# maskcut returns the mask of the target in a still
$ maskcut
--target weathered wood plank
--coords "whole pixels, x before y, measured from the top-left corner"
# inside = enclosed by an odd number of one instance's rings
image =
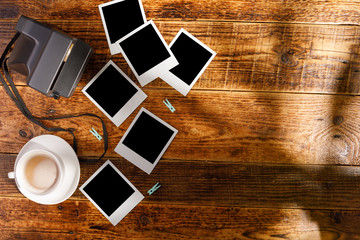
[[[151,175],[146,174],[112,151],[133,119],[137,111],[118,129],[107,119],[110,147],[107,155],[115,164],[144,195],[157,181],[163,185],[154,195],[148,196],[117,226],[113,227],[81,193],[78,189],[69,201],[53,206],[38,205],[24,198],[17,189],[13,180],[7,179],[7,173],[12,170],[16,155],[24,144],[33,137],[46,133],[26,120],[0,87],[0,218],[1,238],[12,239],[259,239],[360,239],[359,218],[360,213],[359,162],[360,124],[359,120],[360,96],[353,97],[344,95],[359,95],[360,88],[359,69],[359,34],[358,25],[360,6],[357,1],[337,1],[305,0],[275,1],[229,0],[219,1],[143,0],[147,19],[154,19],[168,44],[182,26],[217,52],[217,56],[186,98],[182,96],[158,79],[143,89],[150,96],[142,105],[178,129],[179,133]],[[109,59],[114,60],[131,78],[135,79],[121,55],[110,56],[97,7],[101,0],[71,1],[1,0],[0,5],[0,50],[4,48],[14,32],[13,28],[19,16],[24,14],[49,23],[89,43],[96,51],[73,98],[54,101],[24,86],[23,77],[13,73],[16,82],[29,107],[36,115],[49,116],[87,112],[103,114],[79,91]],[[97,120],[83,119],[60,121],[57,125],[78,128],[79,156],[86,158],[101,155],[103,145],[88,132],[91,127],[102,129]],[[81,164],[81,185],[104,161],[94,164]],[[172,114],[161,101],[167,97],[177,110]],[[57,134],[70,142],[70,135]],[[290,93],[326,93],[321,95]],[[298,23],[330,24],[334,25],[315,25]]]
[[[347,0],[342,1],[330,0],[332,1],[310,0],[301,1],[291,0],[286,2],[273,0],[271,1],[262,0],[258,1],[246,0],[225,0],[220,2],[215,0],[200,0],[195,2],[188,0],[174,0],[170,1],[164,0],[142,0],[147,19],[164,20],[196,20],[219,21],[240,21],[263,22],[285,22],[292,23],[296,22],[309,23],[358,24],[358,20],[360,16],[359,2]],[[97,6],[107,1],[93,0],[73,1],[69,0],[57,1],[15,0],[2,0],[0,4],[0,19],[16,19],[22,14],[43,19],[100,19]]]
[[[8,239],[128,239],[270,239],[360,239],[359,220],[360,211],[323,210],[279,209],[260,209],[229,207],[207,207],[176,205],[150,204],[140,204],[115,227],[111,225],[89,201],[75,201],[69,200],[59,205],[47,206],[36,204],[26,199],[18,198],[0,198],[0,218],[1,238]]]
[[[73,237],[77,230],[78,214],[78,210],[77,203],[69,201],[62,203],[61,206],[55,205],[41,205],[24,198],[6,198],[0,197],[0,219],[1,239],[69,239]]]
[[[89,236],[97,237],[99,233],[103,238],[117,236],[127,238],[133,238],[142,237],[148,239],[265,239],[338,239],[345,239],[350,238],[355,239],[359,239],[359,233],[353,225],[353,220],[357,223],[357,212],[335,211],[317,211],[285,210],[234,208],[226,208],[220,207],[216,208],[202,207],[165,206],[151,205],[146,208],[143,204],[137,208],[121,222],[119,227],[115,228],[111,227],[108,223],[104,222],[99,215],[87,215],[85,219],[79,227],[79,231],[84,230],[84,236]],[[335,224],[336,220],[340,220],[339,224]],[[125,230],[122,226],[126,226],[129,230]],[[98,225],[92,225],[94,220]]]
[[[180,28],[184,28],[197,37],[218,54],[195,85],[193,89],[223,90],[297,92],[360,94],[360,50],[359,43],[360,33],[356,26],[346,26],[287,24],[267,24],[263,23],[255,24],[224,22],[155,22],[166,40],[169,44]],[[121,55],[110,55],[101,21],[58,21],[50,20],[52,24],[76,37],[82,38],[94,48],[94,53],[80,84],[83,87],[102,67],[110,59],[116,62],[134,81],[135,78],[127,64]],[[13,28],[16,22],[0,21],[0,49],[4,49],[14,32]],[[170,88],[166,83],[158,79],[145,87],[150,88]],[[14,78],[17,84],[24,84],[25,78],[15,74]]]
[[[82,238],[102,238],[135,239],[139,238],[143,239],[305,239],[311,239],[315,240],[326,239],[360,239],[360,232],[356,226],[359,222],[359,211],[332,211],[281,209],[255,209],[231,207],[232,208],[220,207],[194,207],[174,205],[148,205],[142,204],[137,207],[115,228],[111,226],[103,217],[96,213],[93,206],[86,210],[86,214],[79,217],[80,222],[78,230],[78,235]]]
[[[360,173],[360,168],[351,166],[288,165],[244,164],[232,163],[228,162],[161,160],[150,176],[142,172],[123,159],[113,159],[114,163],[144,195],[156,182],[160,182],[162,186],[154,195],[145,199],[143,202],[178,204],[201,206],[215,206],[271,208],[294,208],[317,209],[337,209],[360,210],[360,188],[358,184]],[[85,181],[101,165],[97,164],[92,167],[83,163],[81,181]]]
[[[174,90],[144,89],[148,97],[141,106],[146,108],[179,130],[177,135],[165,154],[164,158],[174,159],[230,161],[239,162],[313,164],[330,164],[359,165],[360,120],[359,116],[360,108],[359,97],[303,94],[262,93],[207,91],[191,91],[187,97],[183,97]],[[98,114],[106,120],[109,134],[109,146],[108,157],[114,157],[118,156],[113,150],[138,112],[139,108],[118,128],[105,117],[78,89],[72,98],[56,100],[44,96],[29,87],[18,87],[21,93],[33,114],[39,116],[57,116],[88,112]],[[23,145],[32,137],[48,133],[28,121],[15,106],[10,98],[0,88],[0,96],[1,108],[0,115],[0,152],[5,153],[18,153]],[[88,131],[93,127],[101,132],[100,122],[95,119],[87,118],[75,119],[46,122],[50,126],[75,127],[80,156],[100,156],[103,150],[103,145]],[[177,110],[173,113],[162,103],[166,97]],[[71,143],[71,136],[64,133],[55,133]]]
[[[167,204],[177,204],[191,206],[217,206],[263,208],[331,209],[360,210],[360,188],[358,183],[360,176],[360,168],[352,166],[291,165],[265,164],[245,164],[228,162],[166,160],[162,159],[150,176],[143,172],[123,158],[110,159],[119,169],[146,197],[142,202],[146,203]],[[20,197],[21,195],[17,189],[14,180],[7,179],[7,173],[13,169],[15,156],[11,157],[1,155],[0,182],[1,186],[0,197]],[[81,164],[81,173],[80,186],[102,165],[103,161],[96,164]],[[162,186],[153,195],[148,196],[147,192],[158,181]],[[77,189],[71,199],[76,200],[86,198]]]

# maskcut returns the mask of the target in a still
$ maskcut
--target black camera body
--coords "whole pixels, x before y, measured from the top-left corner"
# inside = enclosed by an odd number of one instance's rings
[[[72,96],[77,85],[80,80],[83,73],[92,53],[92,49],[89,45],[82,41],[57,30],[42,24],[37,21],[27,17],[21,16],[15,28],[20,34],[18,39],[16,40],[14,48],[8,60],[8,67],[22,74],[27,76],[27,84],[31,87],[48,96],[56,98],[61,96],[66,97]]]

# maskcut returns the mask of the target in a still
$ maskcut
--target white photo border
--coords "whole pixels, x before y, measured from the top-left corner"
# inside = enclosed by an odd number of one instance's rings
[[[118,43],[119,41],[118,39],[115,43],[111,43],[110,37],[105,20],[104,14],[103,13],[102,8],[108,6],[121,2],[125,1],[127,0],[114,0],[112,1],[98,5],[99,10],[103,26],[106,36],[110,51],[111,55],[115,55],[116,54],[121,53],[121,50]],[[138,1],[141,12],[142,17],[145,24],[147,22],[143,5],[141,0],[136,0]]]
[[[208,61],[206,63],[199,72],[190,85],[186,84],[186,83],[171,72],[170,71],[171,69],[168,71],[161,72],[160,77],[163,80],[183,95],[186,96],[191,89],[203,73],[214,58],[216,56],[216,52],[211,49],[206,45],[198,39],[184,29],[182,27],[170,44],[169,47],[171,48],[172,46],[176,41],[182,33],[186,35],[206,50],[210,52],[212,54]]]
[[[170,145],[173,140],[178,132],[178,130],[173,127],[152,113],[143,107],[142,107],[127,130],[114,150],[117,153],[129,161],[142,170],[148,174],[152,174],[151,173],[165,152]],[[141,114],[144,112],[158,121],[165,126],[173,131],[173,133],[164,147],[153,163],[150,162],[131,149],[125,145],[123,143],[129,133]]]
[[[82,91],[90,100],[92,102],[118,127],[128,118],[131,114],[147,97],[147,95],[128,77],[112,60],[108,60],[110,61],[98,72],[82,90]],[[92,83],[96,81],[98,78],[110,65],[114,67],[123,77],[131,83],[133,87],[137,89],[137,91],[128,101],[125,105],[121,107],[119,111],[112,117],[93,99],[91,95],[86,92],[86,90],[90,87]]]
[[[159,77],[159,73],[164,71],[168,71],[174,67],[179,64],[174,55],[153,21],[154,20],[150,20],[144,24],[131,32],[122,38],[121,41],[118,41],[118,44],[121,50],[123,56],[133,72],[142,87]],[[140,31],[144,28],[148,26],[148,25],[152,25],[152,26],[159,37],[164,46],[167,50],[170,55],[170,57],[159,63],[155,66],[144,73],[140,75],[139,76],[131,62],[124,51],[121,47],[121,42],[125,40]]]
[[[110,160],[107,160],[85,183],[79,188],[80,190],[94,205],[114,226],[116,225],[144,199],[144,197],[141,193],[116,167]],[[118,208],[109,216],[102,210],[92,198],[88,195],[84,189],[88,183],[89,183],[108,165],[110,165],[120,176],[134,191],[134,193],[122,203],[120,207]],[[116,191],[115,188],[114,191]]]

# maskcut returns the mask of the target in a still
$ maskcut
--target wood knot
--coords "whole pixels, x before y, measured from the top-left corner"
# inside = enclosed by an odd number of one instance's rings
[[[333,186],[333,184],[329,182],[325,182],[324,185],[327,190],[330,190]]]
[[[234,214],[236,214],[238,211],[238,209],[234,207],[231,207],[227,210],[230,212]]]
[[[331,216],[334,220],[336,224],[340,224],[342,221],[342,216],[341,212],[331,212],[330,214],[330,218]]]
[[[72,212],[76,214],[76,216],[79,216],[79,210],[73,210]]]
[[[290,47],[285,46],[281,48],[280,53],[280,59],[282,64],[288,67],[294,67],[298,65],[299,63],[298,61],[299,57],[305,53],[305,51],[302,47],[298,46],[294,46]]]
[[[298,63],[294,57],[294,53],[295,53],[294,51],[290,49],[291,50],[286,50],[281,53],[281,62],[285,65],[289,67],[295,67]]]
[[[336,125],[340,125],[344,120],[343,116],[335,116],[333,119],[333,123]]]
[[[30,139],[33,138],[33,134],[31,130],[21,129],[20,131],[19,129],[19,134],[21,137]]]
[[[291,62],[291,59],[294,54],[294,51],[293,50],[290,50],[283,52],[281,56],[281,59],[284,64],[289,64],[287,63]]]
[[[140,218],[140,222],[141,220],[142,225],[144,225],[144,226],[149,224],[150,223],[150,219],[145,215],[141,215]]]

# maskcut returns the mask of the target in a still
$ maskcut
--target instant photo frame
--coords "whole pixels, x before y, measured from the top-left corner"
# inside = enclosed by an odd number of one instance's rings
[[[133,30],[145,23],[146,19],[143,7],[141,0],[115,0],[102,4],[98,5],[98,6],[102,21],[110,51],[112,55],[116,54],[121,53],[118,43],[122,38]]]
[[[178,130],[173,127],[149,111],[142,107],[141,109],[129,127],[116,147],[115,152],[122,156],[133,164],[147,173],[150,174],[177,134]]]
[[[160,74],[160,78],[166,82],[175,89],[183,95],[186,96],[191,89],[203,73],[207,67],[213,59],[215,57],[216,53],[211,49],[184,29],[181,29],[170,44],[170,48],[177,60],[178,60],[179,64],[173,68],[167,71],[162,71]]]
[[[159,72],[167,71],[179,64],[154,23],[152,19],[124,37],[119,42],[120,49],[125,59],[142,87],[159,77]]]
[[[80,187],[80,190],[94,205],[114,226],[118,224],[132,209],[142,201],[144,197],[136,188],[114,165],[109,159]]]
[[[147,95],[124,73],[111,59],[90,81],[81,91],[118,127],[123,123],[126,119],[147,97]]]

